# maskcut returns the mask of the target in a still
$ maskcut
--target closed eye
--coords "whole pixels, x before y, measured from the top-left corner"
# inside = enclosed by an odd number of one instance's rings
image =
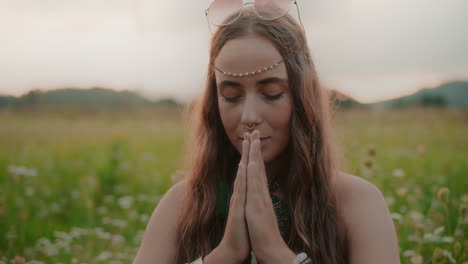
[[[235,97],[227,97],[223,96],[223,100],[226,102],[232,103],[237,101],[240,97],[241,96]]]
[[[268,100],[272,101],[280,99],[284,94],[284,92],[282,92],[276,95],[270,96],[263,94],[264,97]],[[227,97],[223,96],[223,100],[226,102],[232,103],[238,101],[241,97],[242,96],[232,97]]]
[[[269,100],[276,100],[280,98],[284,95],[284,92],[282,92],[276,95],[271,96],[265,95],[264,96]]]

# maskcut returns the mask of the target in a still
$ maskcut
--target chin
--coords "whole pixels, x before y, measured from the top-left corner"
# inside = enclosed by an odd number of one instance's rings
[[[272,161],[273,159],[274,161],[275,156],[272,157],[269,151],[266,152],[265,150],[262,150],[262,154],[264,162],[264,163],[268,163]]]

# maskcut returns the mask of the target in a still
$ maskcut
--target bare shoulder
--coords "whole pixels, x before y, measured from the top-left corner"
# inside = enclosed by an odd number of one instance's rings
[[[156,260],[160,263],[173,263],[176,252],[176,238],[177,226],[182,206],[183,198],[186,193],[187,184],[187,180],[182,180],[171,187],[164,195],[155,208],[145,230],[142,242],[135,258],[132,264],[139,264],[152,263]]]
[[[338,214],[345,226],[349,245],[349,249],[350,263],[400,263],[399,256],[398,242],[390,212],[387,206],[381,191],[372,183],[362,178],[349,174],[340,171],[332,181],[332,188],[336,194]]]
[[[332,180],[332,188],[334,191],[338,201],[338,205],[341,209],[345,209],[348,207],[353,205],[353,203],[360,199],[373,197],[374,198],[379,198],[383,199],[383,196],[380,190],[372,183],[360,177],[342,172],[340,170]]]

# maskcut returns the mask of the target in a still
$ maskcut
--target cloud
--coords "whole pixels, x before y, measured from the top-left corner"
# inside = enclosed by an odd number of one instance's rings
[[[66,85],[87,87],[97,85],[119,88],[134,88],[154,96],[171,95],[186,99],[199,93],[203,86],[208,60],[209,31],[204,13],[211,1],[104,0],[100,1],[88,0],[73,1],[69,0],[16,0],[0,2],[0,41],[2,45],[0,52],[0,91],[18,94],[33,88],[58,87]],[[307,34],[312,53],[322,79],[330,85],[365,101],[387,96],[392,96],[414,90],[423,85],[456,76],[468,78],[468,38],[466,33],[468,0],[416,0],[408,1],[400,0],[386,1],[382,0],[310,1],[299,1],[300,12]],[[296,11],[293,7],[289,13],[297,17]]]

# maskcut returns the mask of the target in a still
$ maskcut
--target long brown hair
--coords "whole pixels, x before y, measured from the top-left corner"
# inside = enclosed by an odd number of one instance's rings
[[[284,181],[285,192],[291,220],[291,229],[285,241],[291,250],[297,253],[305,251],[314,263],[347,263],[347,252],[344,229],[338,215],[335,197],[330,185],[331,179],[338,172],[337,151],[331,125],[331,111],[329,94],[320,86],[304,32],[295,20],[288,15],[276,20],[268,21],[257,17],[251,9],[246,9],[234,23],[220,28],[212,35],[206,86],[201,99],[188,109],[194,126],[191,136],[190,159],[187,165],[187,192],[184,199],[184,205],[178,228],[178,242],[176,263],[190,262],[201,256],[206,256],[221,242],[226,222],[215,216],[217,193],[217,184],[222,180],[232,183],[235,177],[235,170],[240,159],[240,155],[228,139],[221,120],[217,100],[214,61],[224,44],[230,40],[253,33],[269,39],[279,51],[285,62],[293,100],[293,110],[291,120],[291,137],[289,143],[289,173]]]

